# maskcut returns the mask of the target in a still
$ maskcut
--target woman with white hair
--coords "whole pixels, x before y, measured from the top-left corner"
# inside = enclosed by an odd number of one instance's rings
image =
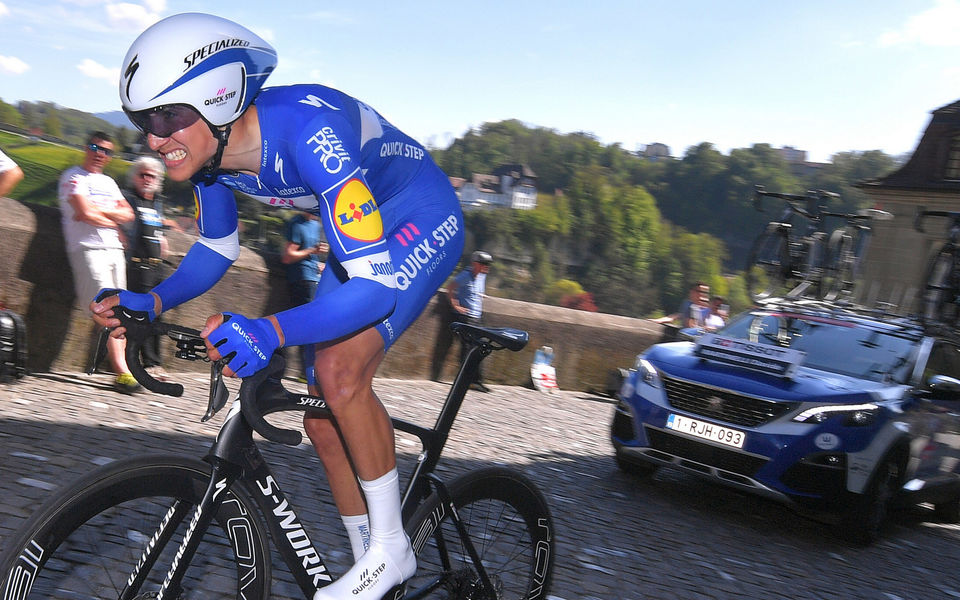
[[[127,281],[129,290],[136,292],[147,292],[163,280],[163,259],[166,254],[166,241],[163,236],[163,228],[170,227],[180,229],[173,220],[164,218],[161,192],[165,170],[162,161],[149,155],[136,158],[128,170],[123,195],[135,212],[135,219],[125,227],[127,263]],[[166,380],[168,376],[162,367],[159,352],[159,337],[144,342],[142,353],[142,363],[149,373],[159,380]]]

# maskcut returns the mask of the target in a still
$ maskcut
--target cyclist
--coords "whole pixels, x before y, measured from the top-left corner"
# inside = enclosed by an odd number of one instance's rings
[[[388,348],[417,317],[457,263],[463,250],[462,214],[453,187],[422,146],[389,123],[368,105],[321,84],[260,88],[276,64],[276,52],[268,43],[237,23],[213,15],[190,13],[168,17],[145,30],[131,46],[122,65],[119,90],[123,108],[164,162],[171,179],[193,181],[200,237],[170,277],[144,295],[124,291],[90,304],[98,324],[117,327],[111,308],[119,303],[153,317],[210,289],[239,255],[235,191],[241,191],[267,204],[318,213],[329,243],[329,257],[313,302],[258,319],[228,312],[209,317],[203,330],[210,358],[226,360],[225,375],[247,376],[264,367],[276,348],[316,343],[315,371],[308,381],[312,392],[324,395],[337,423],[308,415],[303,426],[323,463],[334,499],[347,527],[356,563],[345,576],[317,592],[316,598],[377,598],[415,572],[416,562],[401,522],[393,431],[388,414],[372,390],[372,379]]]

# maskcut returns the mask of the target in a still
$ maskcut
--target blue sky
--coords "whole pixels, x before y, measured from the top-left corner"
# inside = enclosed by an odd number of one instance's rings
[[[210,1],[0,0],[0,98],[7,102],[42,100],[90,112],[119,110],[116,83],[123,54],[141,30],[161,17],[188,11],[211,12],[241,22],[277,47],[280,63],[268,84],[316,82],[334,86],[371,104],[402,129],[430,146],[443,146],[481,123],[512,118],[565,133],[586,130],[605,144],[619,143],[630,151],[654,142],[666,143],[677,156],[699,142],[710,142],[723,152],[761,142],[807,150],[809,159],[822,161],[839,151],[879,149],[894,155],[913,150],[933,110],[960,98],[960,0],[806,0],[802,2],[717,1],[624,1],[488,0],[483,2],[365,1],[326,3],[289,0],[214,2]]]

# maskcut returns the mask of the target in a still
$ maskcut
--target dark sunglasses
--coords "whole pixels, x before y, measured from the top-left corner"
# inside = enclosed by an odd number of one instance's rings
[[[201,118],[200,114],[192,107],[182,104],[170,104],[134,112],[125,110],[128,117],[137,128],[144,133],[152,134],[158,137],[165,138],[176,132],[192,125]]]
[[[100,153],[108,157],[112,157],[114,153],[113,149],[107,148],[94,143],[88,144],[88,149],[92,152],[96,153]]]

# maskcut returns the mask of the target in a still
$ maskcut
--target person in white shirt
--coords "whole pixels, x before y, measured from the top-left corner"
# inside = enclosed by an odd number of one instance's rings
[[[723,327],[725,324],[728,313],[724,298],[719,296],[715,296],[711,298],[709,306],[709,312],[704,320],[704,328],[708,331],[715,331]]]
[[[0,197],[6,197],[23,178],[23,173],[20,167],[11,159],[0,150]]]
[[[59,199],[63,231],[67,253],[73,274],[78,301],[84,306],[93,300],[101,289],[126,288],[126,261],[118,226],[134,220],[134,212],[123,196],[116,182],[102,171],[112,158],[114,146],[110,136],[102,132],[94,132],[89,138],[82,165],[69,168],[61,175],[59,183]],[[115,388],[123,393],[133,393],[140,386],[130,373],[124,357],[125,339],[111,337],[107,342],[107,354],[111,367],[116,375]]]

